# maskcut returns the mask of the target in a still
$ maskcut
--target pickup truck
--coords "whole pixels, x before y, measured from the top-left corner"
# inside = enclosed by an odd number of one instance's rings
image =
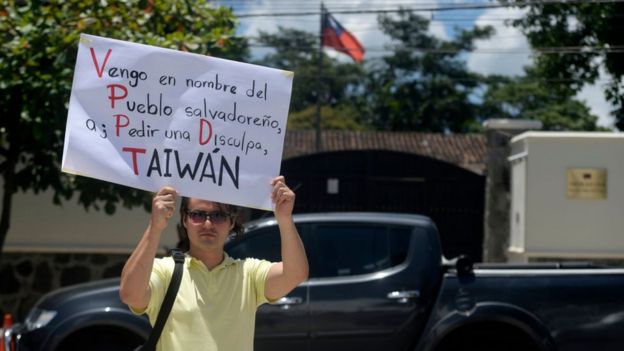
[[[624,344],[624,269],[598,267],[584,263],[546,263],[519,265],[497,264],[474,264],[466,256],[447,261],[442,255],[436,226],[429,218],[417,215],[381,213],[322,213],[295,215],[295,221],[304,242],[310,263],[310,278],[285,297],[273,304],[260,306],[256,318],[255,350],[324,350],[386,350],[444,351],[449,350],[511,350],[524,351],[623,350]],[[64,351],[81,350],[131,350],[145,340],[151,328],[145,317],[133,315],[118,297],[118,280],[107,280],[69,287],[50,293],[39,301],[23,322],[6,331],[16,343],[18,350]],[[232,257],[256,257],[275,261],[280,259],[279,236],[276,222],[272,217],[248,223],[242,240],[230,240],[225,248]]]

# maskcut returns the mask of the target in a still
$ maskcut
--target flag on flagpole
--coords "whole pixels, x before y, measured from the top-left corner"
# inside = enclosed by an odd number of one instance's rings
[[[321,42],[322,46],[331,47],[350,56],[354,61],[359,62],[363,61],[364,53],[364,48],[357,39],[338,22],[327,10],[323,8],[322,15]]]

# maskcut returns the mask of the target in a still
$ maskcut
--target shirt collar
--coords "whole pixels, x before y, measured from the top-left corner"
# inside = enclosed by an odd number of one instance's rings
[[[230,265],[235,264],[236,260],[232,258],[225,252],[224,253],[224,260],[218,265],[211,270],[211,272],[218,271]],[[205,264],[200,260],[194,257],[189,255],[187,251],[186,256],[185,265],[188,269],[189,268],[193,266],[197,266],[206,268]]]

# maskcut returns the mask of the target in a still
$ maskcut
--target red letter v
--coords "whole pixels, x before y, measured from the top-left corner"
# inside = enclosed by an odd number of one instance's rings
[[[104,68],[110,55],[112,51],[113,50],[109,48],[107,52],[103,63],[101,69],[98,64],[97,59],[95,52],[93,48],[90,48],[90,50],[93,62],[94,62],[95,68],[99,78],[101,78],[104,70]]]

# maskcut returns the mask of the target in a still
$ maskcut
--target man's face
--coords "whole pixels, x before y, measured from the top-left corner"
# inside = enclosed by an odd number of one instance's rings
[[[190,198],[188,203],[187,212],[185,216],[184,223],[190,242],[190,251],[200,250],[203,251],[222,250],[228,235],[234,226],[234,222],[227,212],[219,207],[217,204],[210,201],[195,199]]]

